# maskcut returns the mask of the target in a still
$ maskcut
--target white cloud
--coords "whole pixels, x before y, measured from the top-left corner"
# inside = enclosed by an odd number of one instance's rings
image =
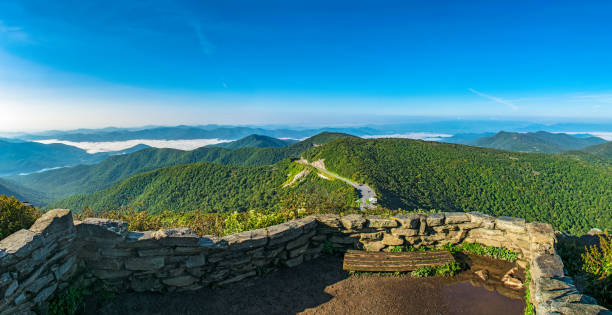
[[[201,139],[179,140],[159,140],[139,139],[124,141],[102,142],[76,142],[53,139],[47,140],[36,140],[35,142],[46,144],[59,143],[76,147],[86,150],[88,153],[92,154],[102,152],[111,152],[124,150],[135,146],[139,144],[144,144],[152,147],[161,148],[170,148],[182,150],[193,150],[208,145],[228,142],[228,140],[212,139]]]
[[[501,98],[489,95],[476,90],[471,88],[467,89],[477,95],[485,98],[495,102],[509,106],[512,110],[518,110],[518,106],[517,106],[513,103],[511,101],[505,100]]]
[[[375,135],[363,136],[363,138],[398,138],[417,139],[429,141],[440,141],[444,138],[452,137],[454,135],[448,134],[435,133],[421,132],[412,132],[414,133],[399,134],[379,135]]]

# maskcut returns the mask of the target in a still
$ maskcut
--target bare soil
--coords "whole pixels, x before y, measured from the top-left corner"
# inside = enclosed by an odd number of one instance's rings
[[[129,293],[120,295],[100,309],[88,309],[86,313],[111,314],[305,314],[494,314],[523,314],[524,304],[524,291],[513,291],[502,287],[500,280],[504,273],[515,266],[511,263],[473,256],[464,256],[459,259],[472,269],[453,277],[414,278],[408,275],[398,276],[371,274],[350,275],[342,269],[342,257],[326,256],[293,268],[286,268],[267,275],[223,288],[208,288],[186,293]],[[479,279],[472,272],[486,267],[492,277],[485,282]]]

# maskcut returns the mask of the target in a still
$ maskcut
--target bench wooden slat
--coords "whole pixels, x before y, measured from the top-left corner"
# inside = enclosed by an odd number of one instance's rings
[[[412,271],[424,266],[439,266],[455,260],[451,253],[443,250],[439,251],[405,252],[396,253],[384,252],[372,252],[349,250],[345,255],[343,270],[360,271],[378,271],[382,272],[405,271]]]

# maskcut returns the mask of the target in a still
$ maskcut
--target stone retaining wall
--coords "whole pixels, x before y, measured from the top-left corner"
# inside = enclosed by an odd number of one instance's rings
[[[312,216],[257,230],[235,234],[221,238],[199,236],[189,229],[174,229],[140,232],[128,232],[126,222],[92,218],[73,223],[69,210],[54,210],[47,213],[28,230],[22,230],[0,241],[0,314],[13,314],[19,311],[43,311],[53,293],[68,286],[70,282],[88,285],[96,282],[114,290],[153,291],[167,292],[194,290],[210,285],[225,285],[269,272],[281,267],[292,267],[317,257],[325,250],[343,251],[353,248],[375,251],[388,251],[398,245],[435,246],[466,241],[505,247],[518,253],[518,265],[531,267],[533,279],[531,285],[533,301],[540,315],[560,310],[563,315],[569,310],[583,315],[605,309],[593,304],[592,298],[579,294],[563,272],[563,266],[554,248],[555,236],[550,224],[526,223],[521,219],[505,217],[496,218],[480,213],[440,213],[400,215],[392,218],[356,215],[324,215]]]

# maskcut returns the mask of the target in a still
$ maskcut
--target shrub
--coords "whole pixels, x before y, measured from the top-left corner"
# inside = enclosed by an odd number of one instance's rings
[[[456,262],[449,262],[441,266],[436,267],[436,275],[445,276],[453,276],[460,272],[461,270],[461,266]]]
[[[84,304],[84,296],[89,293],[83,288],[70,287],[60,294],[55,296],[50,303],[48,313],[46,314],[53,315],[72,315],[83,312]]]
[[[535,307],[531,302],[530,284],[531,280],[531,276],[530,271],[528,266],[525,271],[526,275],[524,284],[526,289],[525,292],[525,302],[526,304],[524,312],[525,315],[534,315],[535,311]]]
[[[29,207],[19,202],[16,198],[3,195],[0,195],[0,240],[19,230],[29,228],[42,214],[35,208]]]
[[[428,266],[424,266],[426,267],[420,267],[412,272],[411,275],[414,277],[419,277],[417,278],[432,276],[436,274],[436,270],[434,267]]]
[[[612,239],[607,231],[605,234],[600,236],[599,240],[600,242],[599,246],[595,245],[588,247],[582,255],[583,264],[582,269],[586,273],[587,277],[585,285],[585,291],[595,297],[599,303],[607,307],[612,306]]]

